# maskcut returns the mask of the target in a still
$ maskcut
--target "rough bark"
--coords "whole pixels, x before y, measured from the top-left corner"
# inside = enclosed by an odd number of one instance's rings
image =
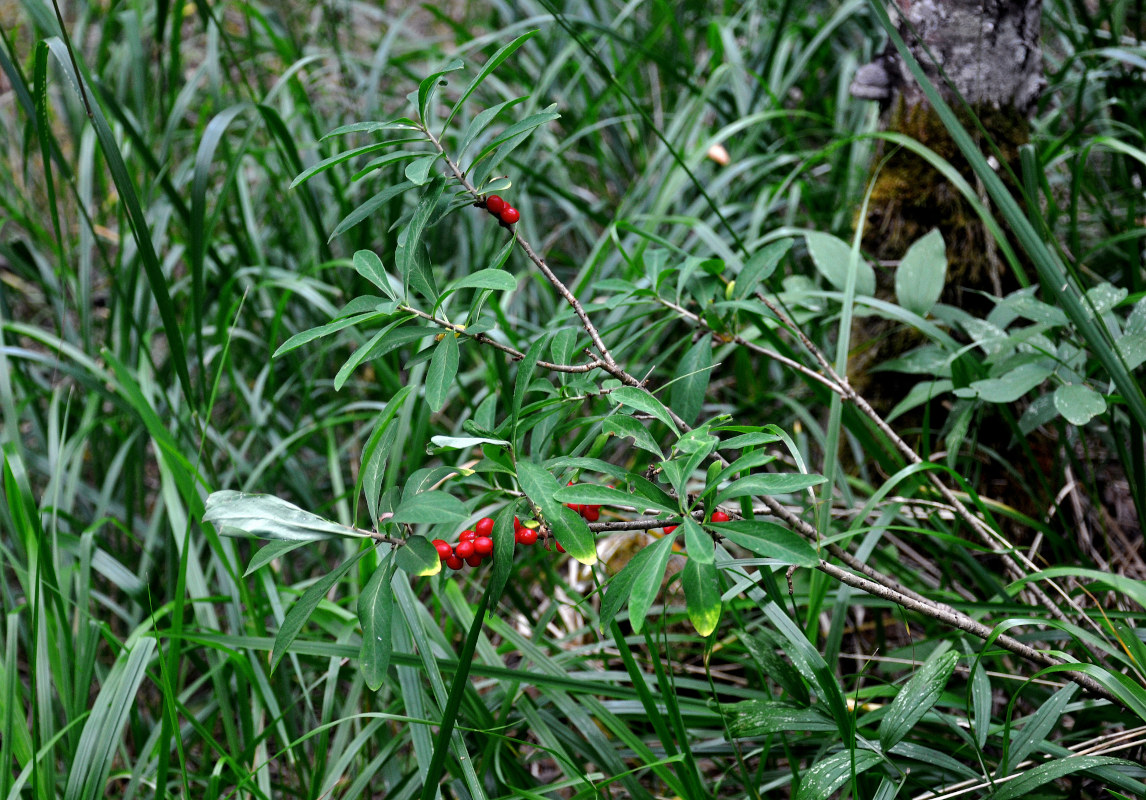
[[[1041,0],[898,0],[898,29],[927,74],[953,108],[958,109],[968,130],[982,125],[1005,162],[1017,170],[1019,148],[1029,140],[1029,123],[1044,84],[1040,43]],[[999,258],[993,240],[962,195],[922,159],[905,150],[895,151],[883,143],[873,160],[874,187],[864,227],[864,250],[884,265],[894,265],[912,243],[936,227],[943,233],[949,257],[947,288],[941,300],[981,314],[990,308],[979,290],[997,294],[1015,287],[1011,275]],[[975,176],[890,43],[878,57],[858,70],[851,87],[852,96],[880,102],[882,127],[914,138],[946,159],[975,187]],[[915,343],[910,335],[879,327],[857,331],[858,349],[850,375],[863,387],[869,367],[901,354]],[[894,281],[893,266],[878,270],[880,294],[890,300]],[[907,390],[881,382],[891,392],[890,403]],[[983,153],[1000,163],[986,143]]]

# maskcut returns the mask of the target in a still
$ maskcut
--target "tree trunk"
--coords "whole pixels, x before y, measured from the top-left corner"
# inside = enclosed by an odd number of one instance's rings
[[[976,131],[976,117],[1006,162],[1017,172],[1019,147],[1029,141],[1029,122],[1044,84],[1040,43],[1041,0],[897,0],[898,30],[942,96],[959,114],[967,130]],[[942,301],[981,315],[992,306],[976,290],[999,294],[1018,286],[998,255],[994,241],[962,194],[920,157],[882,141],[873,160],[874,182],[862,239],[865,251],[886,266],[896,263],[912,243],[937,227],[942,233],[949,257],[947,282]],[[850,89],[853,96],[880,102],[882,127],[921,142],[956,167],[972,187],[977,187],[976,177],[890,42],[882,54],[858,70]],[[914,343],[886,330],[861,330],[851,373],[862,386],[869,366],[900,354]],[[887,268],[878,270],[880,293],[886,300],[893,295],[894,271]],[[1000,161],[985,142],[984,151],[993,165]]]

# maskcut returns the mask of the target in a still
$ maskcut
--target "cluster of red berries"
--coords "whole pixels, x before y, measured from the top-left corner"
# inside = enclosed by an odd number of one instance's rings
[[[731,519],[728,515],[721,511],[714,511],[711,517],[711,522],[716,523],[728,522]],[[664,534],[669,535],[679,526],[673,525],[671,526],[665,526],[664,530]]]
[[[565,505],[589,522],[597,522],[600,517],[600,505],[578,504],[569,503]],[[567,485],[572,486],[573,482],[569,481]]]
[[[517,223],[520,219],[520,212],[498,195],[491,195],[483,201],[485,208],[502,222],[507,225],[511,225]]]
[[[465,563],[472,567],[478,567],[484,560],[492,557],[494,548],[492,537],[494,521],[491,517],[484,517],[477,522],[474,528],[461,531],[457,545],[452,545],[441,539],[436,539],[432,542],[437,550],[441,560],[451,569],[460,570]],[[530,546],[537,543],[539,536],[538,530],[527,527],[515,515],[514,522],[515,544]],[[555,545],[558,552],[565,553],[564,549],[559,543]]]

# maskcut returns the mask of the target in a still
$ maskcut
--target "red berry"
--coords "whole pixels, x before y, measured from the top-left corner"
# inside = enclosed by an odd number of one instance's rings
[[[432,542],[435,547],[441,559],[445,560],[453,555],[453,547],[443,540],[439,539],[436,539]]]
[[[460,542],[455,549],[456,556],[462,559],[467,559],[475,554],[475,546],[473,542],[469,540]]]
[[[511,206],[506,206],[499,212],[498,216],[503,223],[511,225],[516,223],[519,221],[520,217],[519,211]]]
[[[494,546],[492,539],[486,536],[480,536],[473,541],[475,554],[484,557],[492,555]]]
[[[600,515],[599,511],[600,507],[599,505],[587,505],[583,507],[582,515],[588,522],[595,522],[599,520]]]
[[[498,215],[506,207],[506,203],[499,195],[491,195],[485,200],[486,207],[491,214]]]
[[[480,566],[482,562],[482,557],[476,554],[464,560],[469,566],[474,567]]]
[[[577,504],[566,504],[566,508],[567,507],[579,515],[582,515],[583,513],[584,506]]]
[[[715,523],[724,522],[730,521],[730,517],[722,511],[715,511],[711,517],[711,521]]]
[[[664,535],[668,535],[675,531],[678,526],[674,525],[669,526],[665,526],[663,530],[664,530]]]
[[[447,566],[454,570],[458,570],[462,569],[464,561],[455,555],[449,557],[446,561]]]
[[[538,531],[526,528],[521,531],[520,543],[524,545],[532,545],[536,543],[538,539]]]
[[[478,521],[474,529],[477,537],[487,537],[491,536],[494,525],[494,519],[486,517]]]
[[[564,553],[566,552],[562,545],[558,542],[557,544],[556,542],[556,548],[559,553]]]
[[[476,534],[474,530],[466,530],[459,534],[459,541],[463,542],[468,541],[472,541],[476,538]]]

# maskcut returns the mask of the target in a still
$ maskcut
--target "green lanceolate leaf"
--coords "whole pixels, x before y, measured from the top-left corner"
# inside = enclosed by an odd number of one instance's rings
[[[272,561],[285,555],[298,548],[310,544],[309,540],[277,540],[270,542],[256,551],[253,555],[244,573],[245,578]]]
[[[601,605],[599,624],[602,631],[607,630],[616,617],[625,601],[631,596],[632,588],[635,578],[654,552],[653,547],[645,547],[634,555],[622,569],[608,582]]]
[[[663,537],[647,548],[651,552],[647,559],[641,564],[639,572],[634,576],[629,606],[629,617],[633,630],[638,633],[642,630],[645,619],[654,601],[659,593],[667,565],[672,552],[672,544],[676,537],[675,533]]]
[[[737,299],[744,299],[757,289],[760,282],[767,280],[775,271],[779,263],[791,248],[792,244],[792,239],[784,239],[769,244],[749,257],[743,268],[736,278],[736,284],[733,296]]]
[[[703,336],[682,357],[676,371],[671,388],[671,404],[684,421],[693,424],[701,410],[710,380],[713,365],[712,342],[709,337]]]
[[[501,269],[490,268],[471,273],[457,280],[451,285],[451,289],[472,288],[479,288],[500,291],[515,291],[518,285],[517,278],[511,273]]]
[[[833,732],[837,730],[835,722],[817,709],[805,708],[789,702],[766,700],[748,700],[721,707],[729,719],[729,730],[735,737],[759,736],[790,731],[819,732]]]
[[[933,707],[946,685],[959,660],[958,654],[951,651],[932,655],[909,681],[903,685],[882,720],[879,729],[880,745],[887,751],[901,741],[928,711]]]
[[[454,384],[459,364],[459,350],[456,337],[448,330],[436,347],[430,363],[425,382],[426,401],[430,410],[436,412],[440,410],[448,398],[450,390]]]
[[[434,545],[425,536],[411,536],[406,540],[404,545],[397,547],[395,553],[396,566],[410,575],[422,577],[438,574],[441,570],[441,559]]]
[[[1026,363],[1019,366],[1001,376],[972,382],[968,388],[955,390],[956,395],[962,397],[978,397],[988,402],[999,403],[1007,403],[1014,402],[1039,385],[1052,374],[1052,370],[1037,364]]]
[[[223,535],[299,541],[314,541],[338,537],[369,538],[368,533],[331,522],[271,495],[242,493],[225,489],[208,496],[203,521],[212,523]]]
[[[394,595],[390,584],[394,573],[393,553],[388,553],[372,574],[360,596],[357,605],[357,612],[363,632],[359,661],[364,680],[371,691],[377,691],[383,684],[392,654],[391,626]]]
[[[663,460],[664,456],[663,452],[652,435],[641,421],[622,414],[616,414],[606,418],[602,423],[602,430],[608,434],[624,438],[633,438],[635,446],[652,454]]]
[[[396,299],[390,285],[389,277],[379,256],[373,250],[358,250],[353,257],[353,264],[356,271],[385,293],[391,300]]]
[[[820,560],[816,550],[808,541],[778,524],[762,520],[739,520],[725,523],[710,523],[710,527],[730,541],[758,555],[768,558],[773,558],[783,563],[812,568],[817,566]]]
[[[366,549],[349,558],[333,571],[312,584],[306,591],[291,607],[284,619],[282,626],[276,635],[271,654],[271,671],[273,672],[289,648],[301,631],[302,627],[332,587],[370,550]]]
[[[494,542],[493,567],[489,586],[490,604],[495,606],[499,600],[513,568],[513,558],[515,543],[514,538],[514,509],[511,504],[496,515],[492,537]]]
[[[640,389],[625,386],[614,390],[609,396],[613,401],[626,405],[649,414],[665,424],[675,434],[679,433],[667,410],[657,399]]]
[[[436,208],[445,186],[444,180],[436,177],[428,186],[406,227],[399,233],[396,251],[396,265],[403,280],[404,294],[412,288],[424,297],[433,300],[436,292],[432,284],[432,276],[424,269],[421,259],[421,255],[425,230]]]
[[[807,232],[805,238],[809,252],[816,268],[836,289],[842,292],[846,287],[848,272],[852,260],[851,245],[829,234],[817,232]],[[861,256],[856,263],[857,271],[855,289],[857,294],[871,296],[875,294],[875,275],[871,266]]]
[[[826,482],[824,476],[799,473],[757,473],[740,478],[718,493],[715,502],[719,504],[729,499],[748,496],[767,496],[793,493]]]
[[[685,545],[690,561],[694,560],[707,564],[712,564],[714,560],[715,546],[712,536],[708,533],[690,516],[684,516],[682,526],[685,536]]]
[[[654,506],[663,511],[676,512],[676,505],[662,504],[644,497],[634,495],[624,491],[594,484],[575,484],[571,486],[559,487],[554,499],[561,503],[600,505],[605,505],[617,507],[633,507]]]
[[[775,635],[766,628],[753,635],[742,630],[736,634],[758,666],[762,675],[777,683],[798,706],[805,707],[810,703],[810,693],[807,684],[793,665],[783,658],[777,651],[784,651],[782,644]],[[837,726],[832,721],[833,729]]]
[[[690,555],[681,576],[685,595],[687,611],[691,623],[700,635],[707,637],[716,629],[721,613],[721,596],[719,575],[714,563],[698,561]]]
[[[882,761],[883,756],[870,750],[855,750],[836,753],[817,762],[803,774],[796,800],[825,800],[851,779],[853,774],[859,775]]]
[[[462,523],[468,516],[468,512],[462,502],[447,492],[439,490],[430,490],[403,498],[391,519],[394,523],[419,524]]]
[[[897,302],[904,308],[924,318],[939,299],[945,284],[947,265],[947,259],[944,241],[938,229],[934,229],[910,246],[895,272],[895,287]]]
[[[531,462],[522,461],[517,464],[517,473],[522,489],[532,502],[540,508],[553,533],[568,553],[582,563],[589,565],[596,564],[597,558],[594,537],[583,519],[555,498],[560,487],[556,479],[545,468]]]
[[[1105,756],[1087,756],[1077,755],[1057,759],[1035,767],[1018,778],[1000,786],[991,796],[993,800],[1012,800],[1029,796],[1039,787],[1047,783],[1081,771],[1116,765],[1135,767],[1141,767],[1132,762],[1117,758]]]

